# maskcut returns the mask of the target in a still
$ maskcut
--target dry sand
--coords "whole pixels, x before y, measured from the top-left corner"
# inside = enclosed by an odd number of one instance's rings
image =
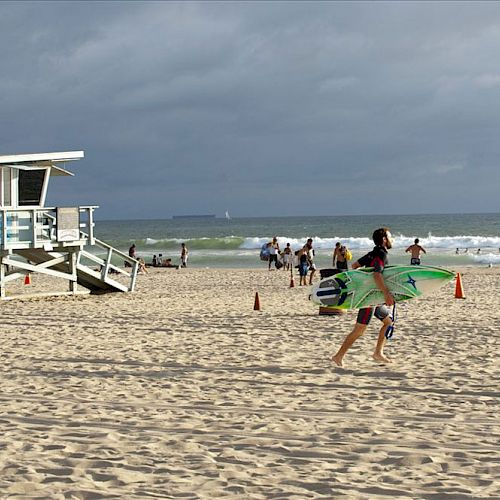
[[[139,277],[136,293],[0,302],[1,326],[0,498],[266,498],[298,499],[311,498],[500,498],[498,479],[500,475],[498,408],[499,384],[498,368],[500,317],[500,269],[464,268],[462,277],[467,300],[455,300],[453,282],[434,295],[401,305],[394,338],[385,350],[395,363],[382,367],[371,359],[378,326],[376,319],[345,359],[345,369],[336,368],[329,360],[356,319],[354,311],[341,317],[318,316],[318,308],[307,300],[309,288],[289,288],[289,274],[264,270],[157,269]],[[35,274],[30,289],[51,289],[53,281]],[[259,292],[262,311],[253,311],[255,291]]]

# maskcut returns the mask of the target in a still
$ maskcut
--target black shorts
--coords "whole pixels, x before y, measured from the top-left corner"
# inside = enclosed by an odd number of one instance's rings
[[[275,263],[278,261],[278,257],[277,254],[270,254],[269,257],[269,266],[272,262],[276,262]]]
[[[421,263],[420,258],[411,258],[411,265],[420,265]]]
[[[368,325],[374,313],[376,318],[382,321],[388,316],[390,315],[390,310],[386,305],[382,305],[375,308],[374,307],[359,309],[357,317],[357,323],[364,325]]]
[[[340,261],[342,262],[337,261],[337,269],[342,270],[348,270],[348,262],[346,261]]]

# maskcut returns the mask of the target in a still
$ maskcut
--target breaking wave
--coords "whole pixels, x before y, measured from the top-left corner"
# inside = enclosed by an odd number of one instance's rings
[[[229,236],[213,238],[208,237],[194,238],[167,238],[163,239],[147,238],[135,241],[136,245],[151,250],[163,250],[178,249],[183,241],[189,249],[198,250],[257,250],[269,241],[269,237],[251,237]],[[492,236],[476,236],[472,235],[454,236],[434,236],[430,234],[426,237],[420,238],[420,244],[425,248],[447,250],[454,250],[458,248],[461,254],[467,249],[474,253],[478,248],[500,251],[500,237]],[[348,237],[342,238],[338,237],[326,238],[312,236],[314,247],[319,250],[330,250],[334,248],[336,243],[340,242],[353,250],[359,249],[363,250],[371,248],[373,244],[370,238],[364,237]],[[309,236],[297,237],[278,236],[278,240],[282,249],[288,242],[294,250],[304,245]],[[414,236],[394,235],[394,248],[405,248],[414,243]],[[113,242],[119,247],[126,247],[130,242]],[[477,256],[479,260],[483,256]]]

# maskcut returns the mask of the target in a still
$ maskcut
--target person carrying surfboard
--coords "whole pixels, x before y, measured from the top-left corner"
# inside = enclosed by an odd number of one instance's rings
[[[388,328],[392,326],[392,320],[388,306],[393,306],[395,302],[394,298],[385,284],[383,276],[383,270],[388,264],[388,251],[392,246],[392,236],[389,229],[384,227],[375,230],[372,236],[375,246],[372,251],[362,257],[357,261],[352,264],[352,268],[356,269],[360,267],[373,267],[374,273],[374,279],[377,286],[384,294],[385,304],[374,307],[359,309],[355,326],[351,332],[347,335],[337,353],[330,359],[342,368],[344,355],[354,343],[365,331],[373,315],[383,323],[379,333],[373,357],[377,361],[385,363],[392,361],[384,355],[383,351],[386,340],[385,334]]]

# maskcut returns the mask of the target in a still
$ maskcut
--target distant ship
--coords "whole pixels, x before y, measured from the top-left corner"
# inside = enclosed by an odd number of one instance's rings
[[[198,215],[174,215],[173,214],[172,219],[197,219],[201,218],[205,219],[210,218],[214,218],[216,217],[215,214],[200,214]]]

